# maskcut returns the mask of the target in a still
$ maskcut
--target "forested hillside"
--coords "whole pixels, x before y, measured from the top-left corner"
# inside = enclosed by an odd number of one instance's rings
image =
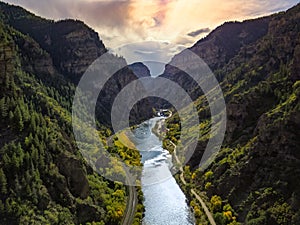
[[[205,38],[196,43],[190,50],[199,55],[210,66],[220,82],[224,95],[227,107],[227,128],[224,142],[222,148],[208,168],[203,169],[198,167],[209,137],[210,125],[210,115],[205,96],[196,97],[200,92],[187,76],[174,68],[167,66],[164,76],[169,78],[184,86],[194,98],[200,117],[200,137],[196,151],[185,170],[185,175],[189,182],[186,192],[192,187],[204,196],[214,215],[217,224],[266,224],[274,225],[279,224],[300,224],[300,218],[300,144],[299,140],[300,132],[300,70],[299,66],[300,54],[300,4],[287,11],[260,19],[241,22],[226,23],[218,28]],[[176,142],[179,136],[178,115],[176,114],[167,122],[170,130],[165,141],[165,146],[169,146],[167,138]],[[194,208],[199,223],[208,224],[199,204],[191,198],[191,204]],[[180,54],[172,60],[181,60]]]
[[[200,136],[195,153],[184,169],[184,177],[188,184],[181,186],[188,197],[198,224],[209,224],[200,204],[191,196],[191,188],[204,198],[217,223],[221,225],[235,224],[264,225],[300,224],[300,103],[300,4],[287,11],[262,18],[238,22],[228,22],[217,28],[205,38],[198,41],[190,50],[201,57],[210,67],[216,76],[223,91],[227,109],[227,126],[225,139],[220,152],[212,158],[208,167],[198,167],[210,135],[211,123],[210,112],[206,98],[193,80],[184,73],[168,64],[162,76],[175,81],[187,91],[194,101],[199,114],[200,124],[190,128],[190,132],[200,128]],[[55,21],[43,19],[21,8],[0,2],[0,224],[8,225],[19,224],[120,224],[125,213],[129,192],[123,184],[107,180],[96,173],[84,160],[76,145],[72,128],[72,103],[76,86],[90,64],[107,51],[98,34],[82,22],[73,20]],[[120,157],[128,164],[141,166],[139,152],[122,145],[118,138],[112,138],[110,111],[115,98],[122,88],[139,77],[149,76],[150,72],[142,63],[136,63],[117,72],[106,84],[100,94],[96,108],[96,115],[99,137],[109,152]],[[150,103],[159,109],[167,106],[161,99],[150,98],[137,104],[131,111],[130,124],[136,124],[153,115]],[[180,135],[180,119],[175,111],[167,121],[168,131],[163,145],[172,152],[176,143],[183,144],[178,139]],[[143,215],[142,192],[137,189],[139,200],[133,224],[140,224]],[[125,176],[123,169],[111,161],[106,172],[117,176]],[[181,53],[171,60],[182,67],[191,67],[187,59],[181,59]],[[119,62],[125,65],[125,58],[109,55]],[[90,143],[83,143],[88,149]],[[184,155],[179,155],[179,159],[184,159]]]
[[[124,214],[128,195],[126,187],[119,183],[109,181],[95,173],[90,166],[86,164],[79,151],[74,140],[71,122],[71,109],[76,83],[89,64],[106,51],[97,34],[81,22],[72,20],[57,22],[50,21],[37,17],[21,8],[0,3],[0,129],[0,224],[114,224],[120,224]],[[127,162],[140,165],[140,156],[136,151],[128,149],[117,143],[108,149],[115,153],[120,153]],[[99,135],[104,140],[111,135],[110,129],[102,125],[99,119]],[[122,87],[123,83],[136,78],[130,75],[123,79],[112,81],[115,86],[118,81]],[[139,205],[135,223],[138,224],[142,216],[143,207]],[[99,104],[106,104],[111,98]],[[127,74],[133,73],[127,69]]]
[[[108,51],[96,32],[87,26],[81,21],[70,20],[54,21],[44,19],[33,14],[20,7],[1,3],[0,6],[1,17],[4,23],[8,25],[34,40],[34,42],[27,40],[18,40],[18,45],[22,53],[21,60],[23,68],[26,72],[35,74],[43,77],[59,73],[73,84],[77,85],[87,68],[99,57]],[[97,105],[97,119],[103,124],[111,127],[110,118],[110,113],[113,101],[122,88],[138,78],[127,66],[120,71],[112,76],[100,93]],[[151,116],[153,112],[146,106],[148,102],[144,101],[135,106],[132,111],[131,120],[133,124]],[[125,58],[119,57],[120,64],[126,65]]]

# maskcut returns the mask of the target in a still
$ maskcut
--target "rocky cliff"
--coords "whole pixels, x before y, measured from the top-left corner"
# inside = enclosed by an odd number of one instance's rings
[[[53,60],[53,63],[57,71],[69,77],[72,81],[78,82],[80,78],[87,68],[97,58],[107,51],[97,33],[80,21],[70,20],[65,20],[56,22],[54,21],[44,19],[32,14],[20,7],[6,5],[2,3],[0,6],[0,10],[4,21],[25,35],[29,35],[31,37],[39,44],[41,48],[45,50]]]
[[[25,71],[29,73],[35,74],[41,79],[53,83],[54,77],[64,77],[76,84],[78,83],[86,70],[93,62],[107,51],[98,34],[84,23],[80,21],[74,20],[53,21],[44,19],[33,14],[20,7],[12,6],[1,2],[0,7],[0,12],[4,22],[15,28],[20,35],[16,35],[14,38],[22,55],[21,60],[22,66]],[[120,72],[116,73],[108,82],[100,94],[97,105],[97,118],[102,123],[110,126],[110,113],[113,102],[118,93],[127,85],[138,78],[129,68],[125,68]],[[137,123],[152,116],[152,110],[148,107],[149,103],[145,100],[136,105],[132,111],[131,120],[133,124]],[[126,66],[126,62],[121,58],[115,57],[121,64]],[[22,38],[23,34],[29,38]]]
[[[214,30],[206,37],[200,40],[190,48],[188,49],[200,57],[211,69],[215,74],[218,80],[222,80],[224,76],[224,73],[220,73],[224,66],[230,62],[240,51],[243,47],[254,43],[267,34],[271,16],[254,20],[249,20],[242,22],[227,22]],[[169,65],[167,65],[164,72],[161,76],[176,82],[189,93],[193,100],[196,100],[199,95],[201,95],[201,90],[196,86],[198,86],[188,75]],[[172,58],[172,64],[180,65],[184,68],[189,68],[193,67],[189,59],[186,59],[185,53],[180,53]]]

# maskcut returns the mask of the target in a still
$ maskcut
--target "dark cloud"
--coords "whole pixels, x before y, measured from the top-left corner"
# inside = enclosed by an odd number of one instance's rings
[[[197,30],[189,33],[186,35],[193,37],[199,36],[200,34],[207,33],[211,31],[210,28],[201,28],[203,29],[199,29]]]
[[[13,4],[19,5],[35,13],[44,17],[55,19],[67,18],[71,17],[70,11],[68,7],[65,6],[71,3],[73,3],[69,0],[61,1],[57,0],[47,1],[25,0],[27,1],[13,0],[7,0],[6,2]]]
[[[146,55],[151,56],[161,52],[161,50],[153,51],[146,51],[136,50],[132,52],[139,55]]]
[[[80,1],[76,6],[74,10],[76,15],[80,15],[80,17],[85,19],[87,22],[93,26],[99,27],[104,26],[113,28],[116,27],[123,27],[127,25],[131,16],[131,1],[98,1],[88,2]]]
[[[183,36],[181,36],[181,35],[177,37],[173,42],[174,44],[179,45],[184,45],[186,46],[191,44],[194,43],[194,39],[185,35]]]
[[[44,1],[28,0],[24,1],[14,0],[8,0],[7,2],[20,5],[34,12],[45,17],[55,19],[74,18],[83,20],[90,25],[96,27],[122,27],[126,25],[130,17],[132,1],[82,1],[63,0],[65,1],[57,0],[48,0]]]

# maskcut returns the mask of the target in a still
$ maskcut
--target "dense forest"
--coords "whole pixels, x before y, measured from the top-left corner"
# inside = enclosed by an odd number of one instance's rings
[[[55,22],[43,19],[28,12],[21,8],[0,3],[0,121],[0,224],[120,224],[125,213],[128,196],[128,190],[123,184],[107,180],[99,175],[85,162],[76,145],[73,134],[71,122],[71,114],[72,102],[78,78],[91,62],[107,51],[96,33],[81,22],[72,20]],[[140,154],[121,145],[115,138],[111,146],[106,148],[113,153],[118,154],[127,162],[140,165]],[[99,137],[105,141],[111,134],[110,128],[103,126],[99,120]],[[133,224],[139,224],[143,214],[143,206],[139,204],[136,210],[136,217]],[[140,204],[142,200],[142,191],[137,190]],[[86,39],[80,39],[77,35],[84,32]],[[60,59],[66,51],[70,53],[64,60]],[[75,57],[75,52],[83,57],[82,60]],[[123,174],[119,167],[114,172]],[[47,45],[47,41],[52,42],[51,48]],[[72,70],[68,67],[72,61]],[[57,33],[61,29],[65,33]],[[42,33],[47,40],[42,39]],[[82,51],[80,55],[78,48]],[[48,31],[49,36],[45,35]]]
[[[202,57],[209,65],[217,77],[223,90],[227,108],[227,128],[224,142],[219,153],[213,156],[208,167],[198,167],[204,150],[210,137],[211,124],[210,113],[206,99],[198,88],[192,89],[193,83],[187,75],[169,66],[163,75],[182,85],[194,98],[199,113],[200,123],[199,127],[200,133],[197,149],[185,169],[185,176],[189,184],[182,186],[189,198],[199,224],[208,224],[207,219],[199,203],[193,197],[189,191],[193,188],[206,200],[217,224],[249,224],[254,225],[271,224],[300,224],[300,144],[299,140],[300,132],[300,70],[299,66],[300,54],[299,24],[300,20],[300,4],[287,11],[259,19],[237,22],[226,23],[219,27],[205,38],[196,43],[190,50]],[[169,131],[163,145],[170,150],[174,150],[170,140],[178,144],[180,133],[180,127],[178,113],[168,120]]]
[[[169,65],[161,76],[176,82],[188,92],[195,103],[201,124],[192,126],[191,130],[200,130],[197,148],[183,172],[187,185],[183,184],[176,174],[177,180],[188,199],[198,224],[209,224],[202,207],[190,192],[194,190],[203,198],[218,225],[236,225],[240,224],[263,225],[300,224],[300,103],[300,4],[287,11],[262,18],[238,22],[226,22],[189,49],[201,57],[209,66],[216,76],[224,93],[227,109],[227,128],[224,142],[220,151],[212,157],[206,166],[198,167],[211,134],[211,116],[207,100],[202,91],[188,75]],[[53,21],[41,18],[21,8],[0,2],[0,224],[6,225],[23,224],[105,224],[112,225],[121,224],[127,209],[130,189],[121,183],[108,180],[101,176],[85,161],[76,144],[72,126],[72,103],[77,84],[89,65],[107,51],[98,34],[82,22],[74,20]],[[111,130],[110,111],[115,98],[122,88],[139,77],[150,76],[149,70],[139,63],[120,71],[110,79],[100,94],[96,108],[97,132],[108,152],[121,158],[127,164],[141,166],[141,157],[131,144],[126,148]],[[167,121],[167,133],[163,143],[165,148],[174,153],[174,143],[184,148],[189,146],[188,139],[185,144],[180,141],[181,128],[179,114],[175,111]],[[171,107],[164,101],[150,98],[138,103],[131,112],[130,123],[134,125],[152,116],[153,112],[150,107],[153,103],[157,109]],[[140,224],[144,214],[142,190],[134,186],[138,199],[133,224]],[[120,176],[126,176],[125,171],[112,161],[108,165],[108,172]],[[110,55],[121,63],[125,63],[124,58]],[[185,59],[183,67],[192,66]],[[186,156],[179,153],[179,157],[183,162]],[[180,53],[173,58],[174,62],[181,57]]]

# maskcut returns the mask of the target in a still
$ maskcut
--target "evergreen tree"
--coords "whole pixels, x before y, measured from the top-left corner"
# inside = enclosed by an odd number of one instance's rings
[[[24,127],[23,118],[22,113],[21,115],[21,111],[19,107],[20,106],[17,106],[14,112],[15,123],[19,131],[22,131]]]
[[[14,115],[12,111],[9,111],[9,121],[12,122],[14,121]]]
[[[0,101],[0,106],[1,116],[4,120],[6,118],[8,114],[8,110],[5,100],[4,96]]]
[[[2,168],[0,170],[0,188],[1,194],[7,194],[7,180],[4,172]]]

